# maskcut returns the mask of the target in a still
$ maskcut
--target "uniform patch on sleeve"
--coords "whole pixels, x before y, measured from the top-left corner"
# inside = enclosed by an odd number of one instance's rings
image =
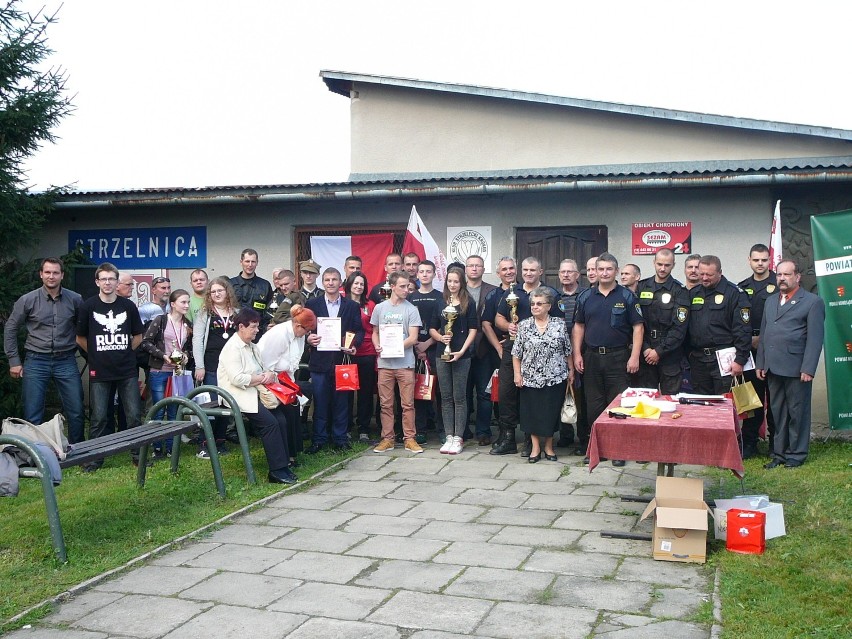
[[[685,323],[688,315],[688,311],[686,307],[681,306],[677,308],[676,317],[677,321],[681,323]]]
[[[636,313],[641,317],[643,316],[640,304],[636,302],[635,307]]]
[[[750,308],[743,308],[740,310],[740,314],[743,322],[744,323],[748,324],[750,321]]]

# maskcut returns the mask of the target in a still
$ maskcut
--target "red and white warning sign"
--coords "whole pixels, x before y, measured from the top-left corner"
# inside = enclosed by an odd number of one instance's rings
[[[640,222],[632,224],[632,255],[653,255],[658,249],[669,248],[676,254],[688,254],[692,253],[691,228],[691,222]]]

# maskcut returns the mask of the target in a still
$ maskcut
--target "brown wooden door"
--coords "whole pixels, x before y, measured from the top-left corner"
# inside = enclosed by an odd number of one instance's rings
[[[581,273],[585,276],[585,262],[594,255],[599,255],[607,250],[608,239],[607,228],[603,226],[567,226],[563,227],[531,228],[516,228],[516,255],[519,263],[518,270],[520,277],[520,261],[532,255],[541,261],[544,271],[542,281],[558,290],[562,290],[558,276],[559,264],[563,259],[570,258],[575,260]]]

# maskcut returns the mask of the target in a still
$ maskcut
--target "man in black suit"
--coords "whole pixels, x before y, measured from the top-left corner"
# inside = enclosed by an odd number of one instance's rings
[[[800,288],[800,271],[793,260],[782,260],[776,268],[779,293],[770,296],[765,303],[756,360],[757,377],[768,380],[770,409],[774,417],[776,430],[771,453],[772,460],[763,467],[770,469],[783,465],[788,468],[799,467],[807,458],[810,435],[810,419],[812,384],[823,345],[825,313],[825,305],[821,298]]]
[[[324,295],[307,300],[306,307],[314,312],[320,324],[321,318],[336,317],[341,318],[340,335],[341,350],[337,351],[320,350],[321,336],[315,333],[308,335],[307,340],[312,348],[308,362],[312,385],[314,402],[313,441],[305,453],[312,454],[320,451],[328,441],[329,436],[328,427],[330,422],[332,443],[335,448],[344,450],[350,448],[347,431],[349,420],[349,399],[347,391],[336,391],[335,366],[342,363],[344,353],[354,354],[357,346],[363,341],[364,333],[360,318],[360,308],[358,304],[340,295],[341,275],[337,268],[329,267],[322,273]],[[345,348],[345,334],[352,332],[355,336],[349,348]]]

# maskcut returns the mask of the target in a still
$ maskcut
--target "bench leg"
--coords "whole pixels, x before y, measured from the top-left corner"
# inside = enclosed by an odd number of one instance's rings
[[[235,426],[237,431],[239,440],[244,463],[247,475],[247,479],[250,484],[257,484],[257,480],[251,459],[250,449],[242,415],[238,407],[233,411],[234,415]]]
[[[171,454],[171,463],[170,470],[172,474],[177,474],[179,465],[181,448],[181,435],[176,435],[173,439],[172,443]]]
[[[139,450],[139,457],[137,471],[137,484],[140,489],[144,487],[146,479],[148,457],[150,449],[150,444],[143,444]]]

